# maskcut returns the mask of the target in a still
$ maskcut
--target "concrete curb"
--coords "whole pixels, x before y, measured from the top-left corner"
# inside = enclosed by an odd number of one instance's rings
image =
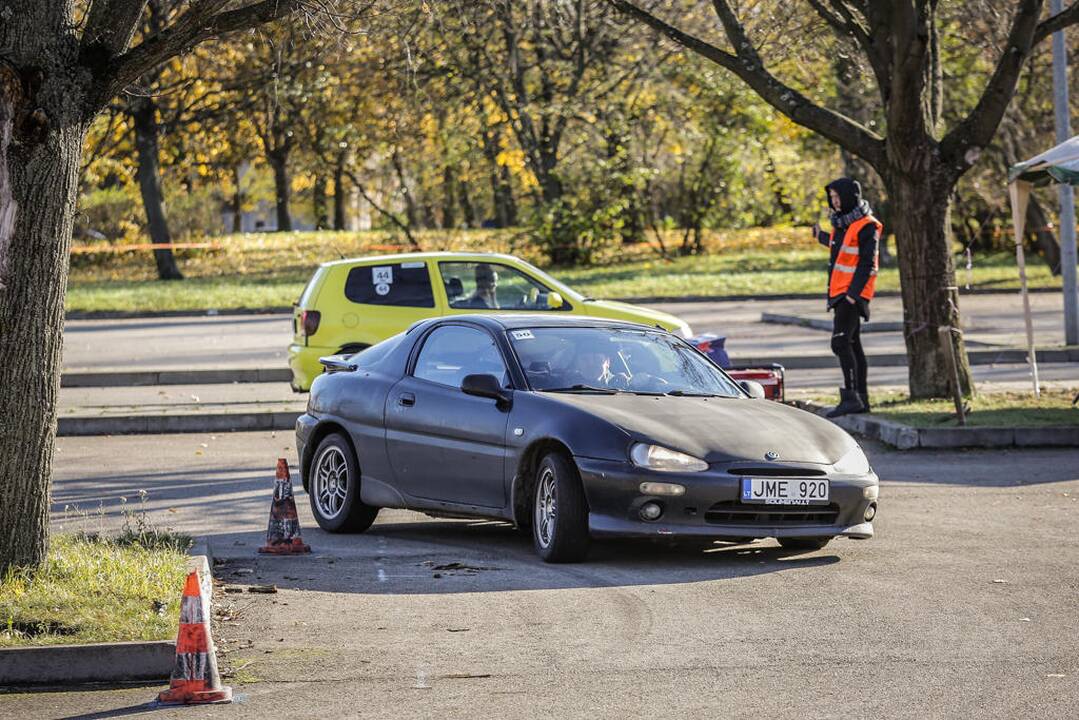
[[[199,433],[276,430],[293,430],[297,419],[302,413],[297,411],[269,411],[263,412],[174,415],[146,415],[99,417],[62,417],[58,419],[57,437],[143,434]]]
[[[293,374],[289,368],[237,368],[232,369],[166,370],[99,372],[65,373],[61,375],[61,387],[66,388],[146,386],[284,382],[290,382]]]
[[[0,649],[0,686],[59,685],[148,681],[159,682],[167,681],[175,663],[175,640],[160,640],[86,644],[21,647]],[[212,593],[212,578],[209,571],[211,562],[206,554],[193,554],[188,558],[187,571],[199,570],[204,593]],[[205,539],[200,539],[190,552],[206,553],[209,549]]]
[[[175,661],[175,642],[171,640],[21,647],[0,649],[0,686],[57,685],[137,681],[159,681],[168,679]]]
[[[920,448],[929,449],[954,448],[980,448],[1079,447],[1079,427],[973,427],[917,428],[867,414],[842,416],[831,421],[849,432],[877,440],[901,450]],[[804,401],[792,401],[792,405],[822,416],[829,408]]]
[[[65,320],[94,320],[127,319],[181,318],[190,317],[220,317],[283,314],[292,314],[292,306],[271,306],[259,308],[238,308],[221,310],[213,309],[204,309],[161,311],[70,311],[65,314]]]
[[[792,315],[765,312],[761,314],[761,323],[790,325],[831,332],[834,328],[831,320]],[[903,323],[899,321],[870,321],[862,324],[860,329],[861,333],[885,332],[898,332],[903,330]]]

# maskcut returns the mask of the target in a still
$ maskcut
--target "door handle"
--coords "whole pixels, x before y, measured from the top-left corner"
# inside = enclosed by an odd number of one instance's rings
[[[409,407],[415,405],[415,394],[408,392],[401,394],[398,399],[400,405]]]

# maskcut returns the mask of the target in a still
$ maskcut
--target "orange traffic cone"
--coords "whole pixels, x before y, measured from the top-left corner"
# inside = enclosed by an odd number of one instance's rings
[[[259,548],[259,553],[280,554],[300,554],[310,552],[310,547],[303,543],[301,535],[287,460],[280,457],[277,462],[275,483],[265,546]]]
[[[221,684],[209,622],[210,617],[208,600],[202,595],[198,572],[193,570],[187,577],[181,602],[180,623],[176,647],[176,662],[171,676],[169,689],[158,694],[158,702],[165,705],[227,703],[232,702],[232,689]]]

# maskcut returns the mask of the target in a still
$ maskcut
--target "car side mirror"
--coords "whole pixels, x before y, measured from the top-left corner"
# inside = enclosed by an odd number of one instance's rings
[[[547,293],[547,308],[554,310],[561,308],[564,304],[564,300],[560,293],[553,291]]]
[[[751,398],[758,399],[765,399],[766,397],[764,387],[758,382],[750,380],[739,380],[739,385]]]
[[[471,374],[464,377],[461,384],[461,389],[465,394],[497,400],[496,405],[501,409],[507,408],[511,402],[511,393],[503,387],[497,377],[491,374]]]

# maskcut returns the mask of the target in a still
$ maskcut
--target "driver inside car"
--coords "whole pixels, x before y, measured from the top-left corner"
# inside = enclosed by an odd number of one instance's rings
[[[578,384],[605,387],[609,386],[622,387],[628,382],[631,376],[622,370],[628,370],[620,359],[596,352],[583,352],[576,356],[571,374],[572,380],[571,384]]]
[[[496,291],[498,282],[498,274],[491,265],[484,263],[478,263],[475,268],[474,273],[476,288],[465,300],[454,307],[474,309],[498,309],[499,307]]]

